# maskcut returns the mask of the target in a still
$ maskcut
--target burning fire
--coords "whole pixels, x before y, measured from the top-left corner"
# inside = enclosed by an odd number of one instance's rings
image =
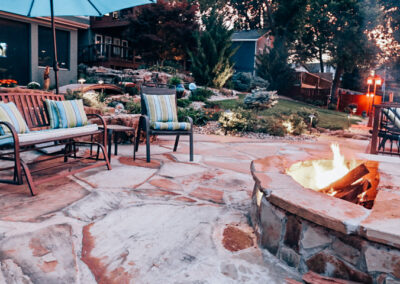
[[[344,156],[341,155],[339,145],[337,144],[331,144],[330,148],[331,148],[333,155],[332,168],[326,167],[321,163],[315,160],[313,163],[313,167],[315,179],[314,184],[315,182],[315,188],[319,190],[324,188],[328,186],[335,181],[338,180],[347,174],[351,170],[345,162]]]
[[[346,163],[344,156],[340,154],[340,149],[338,144],[331,144],[330,148],[331,148],[333,155],[333,160],[318,160],[301,162],[295,164],[287,170],[287,174],[289,175],[302,185],[308,188],[318,191],[326,187],[345,176],[348,172],[357,166],[357,161],[351,161],[350,163]],[[328,195],[334,195],[334,192],[329,192]]]
[[[314,190],[322,192],[328,195],[361,205],[366,208],[371,209],[377,193],[377,186],[379,182],[379,174],[377,170],[378,164],[370,161],[358,162],[354,160],[350,161],[346,161],[343,155],[340,154],[339,144],[332,144],[331,148],[333,156],[331,160],[320,160],[306,161],[295,163],[287,170],[287,174],[303,186]]]

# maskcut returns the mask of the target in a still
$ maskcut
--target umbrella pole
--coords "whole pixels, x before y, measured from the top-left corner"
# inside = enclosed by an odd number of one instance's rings
[[[54,16],[54,7],[53,0],[50,0],[51,16],[52,37],[53,41],[53,68],[55,75],[56,90],[56,94],[60,93],[59,92],[58,72],[59,68],[58,69],[57,53],[56,34]]]

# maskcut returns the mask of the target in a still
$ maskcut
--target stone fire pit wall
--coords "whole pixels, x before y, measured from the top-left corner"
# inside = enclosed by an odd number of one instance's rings
[[[251,219],[260,245],[288,265],[301,273],[311,271],[328,276],[365,283],[400,283],[400,237],[393,234],[393,230],[399,230],[389,227],[399,223],[399,218],[392,220],[383,220],[382,231],[374,230],[369,220],[375,214],[379,214],[379,210],[391,210],[390,206],[385,205],[385,191],[379,192],[376,201],[377,209],[368,210],[359,206],[327,195],[303,188],[290,177],[286,175],[281,157],[271,157],[252,162],[251,169],[255,184],[252,199]],[[383,204],[385,208],[379,208],[379,204]]]

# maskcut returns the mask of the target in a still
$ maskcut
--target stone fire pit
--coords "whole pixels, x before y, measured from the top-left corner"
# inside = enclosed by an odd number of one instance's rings
[[[253,195],[251,219],[258,238],[259,245],[266,249],[290,266],[302,273],[312,271],[332,277],[346,279],[363,283],[400,283],[400,257],[400,160],[395,157],[376,156],[361,154],[354,158],[379,162],[380,181],[375,202],[371,210],[355,204],[303,187],[286,174],[286,170],[293,164],[300,161],[327,158],[329,154],[329,145],[322,145],[314,148],[294,145],[290,151],[282,152],[276,155],[253,161],[251,165],[251,170],[255,184]]]

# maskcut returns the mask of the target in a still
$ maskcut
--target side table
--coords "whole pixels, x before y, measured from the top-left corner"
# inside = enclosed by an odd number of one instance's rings
[[[108,147],[108,156],[110,163],[111,161],[112,141],[112,137],[114,133],[114,155],[118,155],[118,143],[119,133],[126,132],[133,132],[133,158],[135,161],[135,128],[121,125],[107,125],[107,129]]]

